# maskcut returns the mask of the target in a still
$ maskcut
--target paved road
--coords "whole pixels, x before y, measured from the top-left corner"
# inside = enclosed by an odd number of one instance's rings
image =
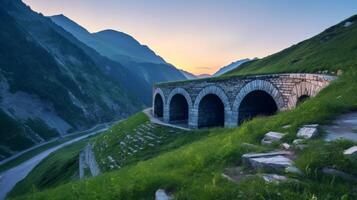
[[[108,129],[109,128],[103,128],[103,129],[95,131],[83,136],[74,139],[47,150],[22,163],[21,164],[6,171],[1,174],[0,175],[0,200],[6,199],[5,198],[7,194],[7,193],[11,191],[14,186],[20,181],[27,176],[28,173],[38,164],[51,153],[63,147],[83,139],[96,134],[100,132],[102,132]]]
[[[152,111],[151,108],[148,108],[143,110],[144,114],[146,114],[150,120],[152,124],[153,123],[161,125],[170,127],[179,129],[189,131],[192,130],[188,128],[180,125],[176,125],[167,123],[164,122],[159,119],[158,119],[152,115]]]

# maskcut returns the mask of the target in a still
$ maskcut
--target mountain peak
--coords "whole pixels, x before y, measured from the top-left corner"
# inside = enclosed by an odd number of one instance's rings
[[[49,16],[50,19],[56,24],[60,26],[66,30],[73,30],[75,33],[70,32],[73,34],[74,35],[76,34],[74,33],[80,34],[84,34],[89,33],[86,29],[82,27],[72,20],[66,16],[62,14],[58,14],[58,15]]]

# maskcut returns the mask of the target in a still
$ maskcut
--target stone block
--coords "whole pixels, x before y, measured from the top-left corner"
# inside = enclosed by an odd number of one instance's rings
[[[268,145],[273,143],[274,142],[280,141],[285,135],[285,134],[277,132],[268,132],[268,134],[267,132],[261,142],[264,145]]]
[[[317,130],[318,125],[314,124],[312,125],[305,125],[301,128],[298,130],[297,137],[306,139],[310,139],[318,135],[318,128]]]
[[[353,155],[357,155],[357,146],[353,146],[349,148],[344,151],[343,154],[349,156]]]
[[[250,158],[249,160],[250,164],[253,168],[258,169],[272,170],[281,171],[285,169],[286,167],[291,166],[293,162],[288,158],[284,156],[278,155],[277,156],[267,157]]]

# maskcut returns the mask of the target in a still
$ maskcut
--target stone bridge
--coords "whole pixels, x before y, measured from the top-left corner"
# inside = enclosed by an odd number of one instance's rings
[[[336,77],[327,75],[315,74],[303,74],[277,74],[239,77],[222,77],[207,79],[200,79],[178,82],[171,82],[156,84],[153,89],[153,113],[155,117],[163,119],[164,122],[180,125],[191,128],[214,127],[218,126],[231,127],[235,126],[258,115],[271,115],[279,111],[291,109],[308,98],[317,95],[319,91],[328,85]]]

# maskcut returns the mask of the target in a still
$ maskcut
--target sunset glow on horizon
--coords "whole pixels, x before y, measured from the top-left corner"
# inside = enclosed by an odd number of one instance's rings
[[[154,0],[150,1],[144,0],[108,0],[104,1],[96,0],[24,0],[32,9],[45,15],[63,14],[82,26],[92,33],[106,29],[112,29],[124,32],[132,36],[141,43],[148,46],[168,62],[181,69],[197,74],[207,73],[211,74],[215,72],[221,67],[229,64],[234,61],[245,58],[264,57],[315,35],[329,27],[352,15],[357,13],[357,3],[353,0],[338,1],[328,0],[320,0],[312,1],[308,0],[294,1],[277,0],[273,1],[263,0],[242,1],[234,0],[199,0],[195,1],[189,0]]]

